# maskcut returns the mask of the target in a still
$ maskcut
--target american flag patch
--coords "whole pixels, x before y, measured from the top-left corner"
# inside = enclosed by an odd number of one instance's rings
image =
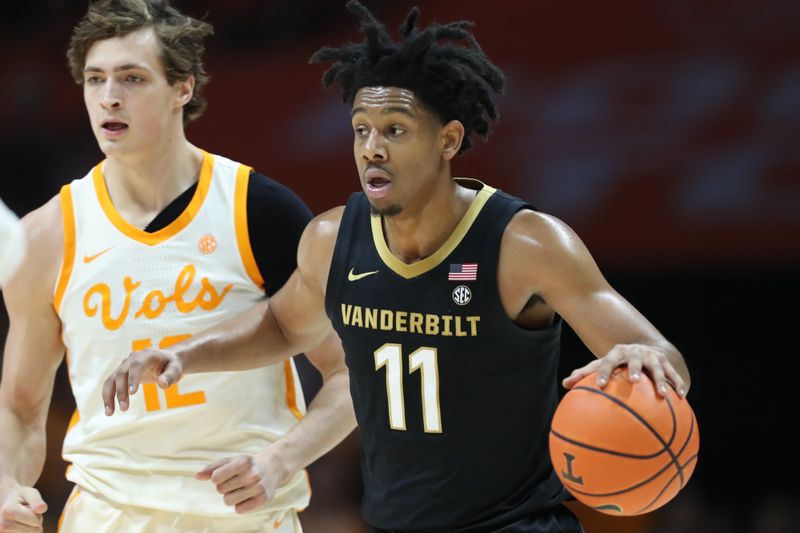
[[[448,276],[448,280],[453,281],[474,281],[477,277],[478,263],[468,263],[466,264],[450,264]]]

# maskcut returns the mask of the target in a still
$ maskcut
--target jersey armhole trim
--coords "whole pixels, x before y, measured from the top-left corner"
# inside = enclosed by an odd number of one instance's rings
[[[247,200],[250,175],[253,169],[245,165],[240,165],[237,171],[236,177],[234,207],[235,230],[238,247],[241,259],[246,272],[249,277],[259,288],[263,289],[264,285],[264,280],[256,262],[252,249],[249,233],[247,214]]]
[[[76,486],[75,486],[65,505],[59,518],[57,528],[57,532],[60,533],[62,529],[64,519],[67,512],[69,508],[81,494],[80,489]]]
[[[60,191],[60,198],[63,223],[64,245],[61,264],[56,284],[53,303],[56,313],[60,315],[60,309],[67,286],[69,284],[74,266],[75,252],[75,219],[73,201],[70,185],[64,185]]]
[[[300,420],[304,417],[304,414],[298,406],[297,397],[295,373],[293,366],[294,366],[291,359],[287,359],[284,363],[285,376],[286,380],[286,399],[288,408],[297,419]]]

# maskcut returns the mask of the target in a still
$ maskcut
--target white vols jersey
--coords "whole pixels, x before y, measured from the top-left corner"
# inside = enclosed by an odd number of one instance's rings
[[[186,210],[167,227],[149,234],[127,223],[114,208],[105,185],[102,162],[88,175],[62,188],[60,192],[66,248],[53,302],[63,324],[62,335],[67,351],[68,372],[77,407],[64,441],[64,458],[72,464],[66,476],[79,486],[118,503],[183,513],[216,516],[233,515],[211,481],[196,481],[193,475],[208,463],[234,455],[256,453],[285,434],[306,411],[301,390],[292,361],[255,370],[187,375],[166,391],[147,383],[132,397],[129,410],[106,417],[101,397],[102,383],[130,352],[151,346],[166,347],[243,312],[264,297],[261,277],[249,245],[246,202],[250,168],[205,152],[197,189]],[[260,512],[306,507],[311,493],[305,472],[298,472]]]

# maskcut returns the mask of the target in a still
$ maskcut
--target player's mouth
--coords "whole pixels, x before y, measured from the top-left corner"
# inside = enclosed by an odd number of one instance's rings
[[[110,138],[118,138],[126,133],[128,129],[128,125],[121,121],[114,119],[108,119],[110,120],[103,121],[101,125],[101,129],[105,137]]]
[[[367,195],[372,198],[383,198],[388,194],[392,183],[389,174],[382,168],[374,166],[367,167],[364,178],[365,180],[365,187]]]

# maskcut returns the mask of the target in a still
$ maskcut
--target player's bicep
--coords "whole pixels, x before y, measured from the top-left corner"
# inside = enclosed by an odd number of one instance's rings
[[[531,227],[526,228],[528,240],[523,253],[529,272],[528,282],[536,291],[574,330],[591,351],[598,357],[604,356],[615,344],[650,342],[661,338],[660,333],[624,298],[609,285],[583,242],[566,224],[546,215],[536,214]]]
[[[39,416],[48,406],[56,371],[63,357],[64,349],[61,337],[60,321],[52,304],[52,270],[46,262],[53,259],[41,248],[42,242],[34,239],[30,250],[20,268],[4,287],[4,298],[9,317],[9,329],[5,344],[2,381],[0,388],[0,397],[5,405],[24,415]]]
[[[283,287],[269,300],[272,312],[285,337],[295,346],[302,346],[304,350],[315,348],[331,333],[332,327],[325,311],[325,294],[327,279],[336,239],[341,212],[332,210],[317,217],[308,224],[299,242],[297,256],[297,268]]]
[[[294,346],[300,347],[304,350],[312,348],[322,342],[327,334],[327,330],[330,326],[324,311],[324,298],[319,288],[308,283],[296,269],[286,283],[269,301],[269,306],[275,319],[287,340]]]

